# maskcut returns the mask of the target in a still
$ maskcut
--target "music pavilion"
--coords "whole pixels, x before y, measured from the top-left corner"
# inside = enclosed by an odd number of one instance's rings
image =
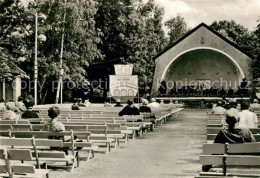
[[[198,85],[204,83],[206,87],[214,85],[217,87],[225,86],[226,85],[231,86],[236,90],[244,77],[248,81],[252,81],[251,62],[251,58],[246,54],[235,44],[227,39],[217,32],[212,29],[204,23],[202,23],[189,32],[176,42],[160,53],[155,58],[155,70],[152,89],[152,94],[157,92],[161,81],[165,80],[169,88],[171,88],[174,82],[176,82],[177,87],[182,86]],[[167,89],[167,93],[169,93],[171,89]]]

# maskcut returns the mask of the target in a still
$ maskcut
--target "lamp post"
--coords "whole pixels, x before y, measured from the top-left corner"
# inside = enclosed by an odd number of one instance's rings
[[[43,14],[38,15],[37,10],[35,13],[35,52],[34,69],[34,105],[37,106],[37,96],[38,98],[37,94],[38,88],[37,90],[38,86],[37,88],[38,80],[38,61],[37,57],[38,49],[37,51],[38,45],[38,39],[41,43],[42,42],[46,41],[46,36],[42,34],[38,36],[38,19],[43,20],[41,21],[46,20],[46,16]],[[36,0],[36,4],[37,4],[37,0]]]
[[[62,105],[63,101],[63,77],[64,73],[63,64],[63,51],[64,41],[65,27],[66,11],[67,4],[67,0],[65,0],[65,6],[63,20],[62,34],[61,41],[60,59],[60,69],[59,80],[56,96],[55,103],[57,104],[59,100],[59,94],[61,95],[61,99],[60,102]]]

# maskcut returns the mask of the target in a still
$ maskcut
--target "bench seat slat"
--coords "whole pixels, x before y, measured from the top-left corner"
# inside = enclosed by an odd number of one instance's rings
[[[260,157],[258,156],[227,156],[226,160],[226,164],[229,165],[251,165],[249,166],[255,165],[260,166]]]
[[[225,145],[223,144],[203,144],[203,154],[224,154],[225,152]]]
[[[246,143],[242,144],[230,144],[228,148],[228,153],[260,153],[260,143]]]

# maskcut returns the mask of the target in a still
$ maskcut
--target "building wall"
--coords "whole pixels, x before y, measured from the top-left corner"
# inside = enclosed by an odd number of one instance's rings
[[[168,71],[169,68],[173,60],[181,54],[194,48],[198,49],[203,48],[215,49],[227,55],[234,59],[241,69],[248,81],[252,81],[251,66],[251,59],[246,55],[223,40],[203,26],[201,27],[188,36],[183,40],[161,55],[155,60],[155,65],[156,65],[153,82],[152,94],[159,90],[158,89],[157,86],[159,86],[158,82],[166,76],[163,76],[164,71]],[[212,66],[213,64],[217,65],[217,61],[216,64],[213,60]],[[205,65],[206,63],[200,64]],[[238,67],[235,69],[239,69]]]
[[[13,81],[9,81],[7,82],[6,80],[5,87],[5,97],[2,95],[4,95],[3,92],[4,88],[3,90],[3,83],[1,80],[0,85],[0,99],[5,99],[3,100],[7,101],[11,100],[16,101],[19,96],[21,96],[21,78],[20,76],[16,76],[14,80]]]

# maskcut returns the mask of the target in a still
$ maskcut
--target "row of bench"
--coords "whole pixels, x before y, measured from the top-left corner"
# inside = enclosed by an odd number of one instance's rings
[[[38,175],[43,175],[48,176],[48,170],[42,169],[41,170],[35,169],[30,164],[27,168],[24,164],[20,168],[8,163],[14,159],[20,159],[23,161],[35,161],[37,168],[41,168],[41,164],[48,165],[52,162],[66,162],[67,166],[71,161],[71,172],[79,163],[79,153],[86,151],[90,152],[86,158],[88,161],[91,155],[93,157],[95,152],[99,151],[104,145],[106,149],[105,153],[110,152],[111,146],[116,147],[122,138],[125,143],[128,139],[128,136],[132,134],[134,139],[135,130],[130,128],[133,128],[139,125],[139,128],[143,128],[143,122],[137,122],[133,121],[129,122],[125,120],[113,120],[113,122],[103,122],[102,119],[94,119],[92,123],[88,120],[82,119],[79,120],[75,119],[60,119],[63,123],[68,131],[60,132],[56,132],[40,131],[45,123],[36,124],[32,124],[33,120],[2,121],[0,121],[0,139],[1,144],[7,146],[8,149],[0,152],[5,154],[0,155],[6,162],[5,165],[10,175],[17,173],[19,178],[22,173],[24,177],[29,176],[30,178],[30,174],[24,175],[26,173],[34,173]],[[66,155],[63,151],[52,151],[50,147],[69,148],[70,154]],[[58,140],[49,140],[50,137],[70,137],[69,141],[65,142]],[[163,122],[168,121],[163,117],[167,117],[178,112],[168,112],[170,113],[160,115],[159,119],[163,120]],[[27,155],[28,157],[11,156],[13,153]],[[30,149],[21,149],[21,147],[31,147]],[[3,142],[2,139],[6,139]],[[32,131],[37,130],[39,131]]]
[[[209,115],[209,118],[207,122],[207,143],[203,145],[203,152],[199,157],[201,165],[214,165],[214,168],[221,168],[222,172],[200,172],[198,177],[231,177],[235,176],[242,177],[260,177],[260,172],[259,168],[260,164],[260,128],[250,129],[256,139],[256,143],[231,144],[224,144],[212,143],[216,136],[219,131],[223,128],[227,126],[225,121],[224,116],[218,115]],[[227,172],[227,167],[228,169],[229,172]]]

